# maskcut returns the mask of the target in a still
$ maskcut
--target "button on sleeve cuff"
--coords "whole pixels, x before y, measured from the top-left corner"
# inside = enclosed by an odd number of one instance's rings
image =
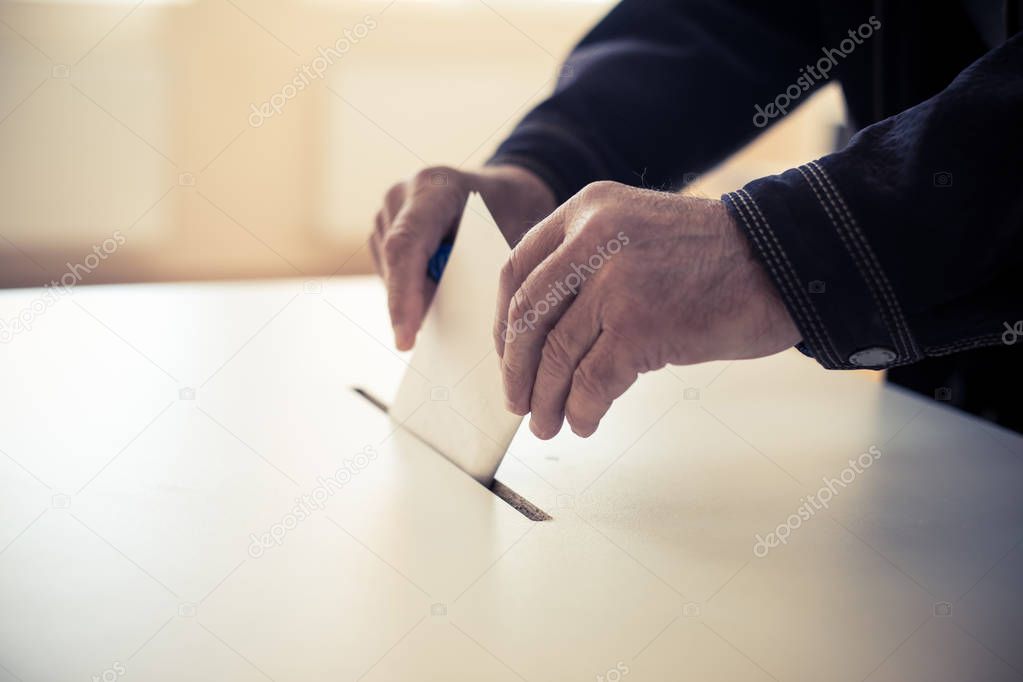
[[[810,163],[779,175],[762,178],[722,197],[776,286],[803,337],[802,350],[828,369],[879,369],[914,362],[922,357],[887,279],[841,193],[820,161]]]

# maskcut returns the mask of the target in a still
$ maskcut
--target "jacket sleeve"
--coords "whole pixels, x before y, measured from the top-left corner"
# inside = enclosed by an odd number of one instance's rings
[[[937,95],[897,115],[865,128],[842,150],[779,175],[759,179],[723,197],[771,275],[803,335],[803,348],[827,368],[883,368],[982,346],[1023,341],[1023,261],[1023,36],[1021,32],[968,67]]]
[[[792,107],[821,83],[803,75],[803,67],[821,57],[820,19],[817,2],[763,2],[759,0],[623,0],[586,36],[567,59],[553,95],[528,114],[499,149],[489,163],[512,163],[533,170],[553,188],[559,204],[591,181],[608,180],[657,189],[678,188],[689,175],[705,171],[758,134],[773,118],[755,118],[756,106],[771,103],[791,85],[800,92]]]

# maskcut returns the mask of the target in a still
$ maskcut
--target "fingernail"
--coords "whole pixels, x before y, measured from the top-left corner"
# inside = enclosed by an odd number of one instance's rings
[[[539,426],[536,421],[531,419],[530,424],[530,428],[534,435],[543,440],[549,440],[556,436],[560,430],[560,424],[550,429],[544,429]]]
[[[597,425],[589,426],[578,426],[570,424],[572,430],[574,434],[580,437],[585,438],[589,437],[594,433],[597,428]]]
[[[414,342],[410,335],[404,328],[398,327],[394,327],[394,333],[395,345],[398,350],[405,351],[410,350]]]

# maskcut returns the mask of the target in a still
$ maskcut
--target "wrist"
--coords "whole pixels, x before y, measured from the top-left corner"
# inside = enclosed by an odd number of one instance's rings
[[[486,166],[471,174],[471,189],[480,192],[509,244],[514,246],[529,229],[552,212],[557,206],[554,193],[544,180],[530,170],[511,164]]]
[[[525,167],[509,164],[498,164],[500,165],[485,166],[478,172],[483,176],[491,180],[508,191],[514,192],[530,200],[533,204],[547,208],[549,214],[556,206],[556,202],[554,192],[540,176]]]
[[[736,269],[745,273],[745,285],[740,287],[740,299],[747,303],[747,313],[756,331],[752,357],[778,352],[799,344],[802,339],[785,302],[776,285],[741,226],[723,202],[717,201],[714,208],[721,218],[721,224],[726,225],[725,232],[726,251],[732,254],[731,262],[743,264]]]

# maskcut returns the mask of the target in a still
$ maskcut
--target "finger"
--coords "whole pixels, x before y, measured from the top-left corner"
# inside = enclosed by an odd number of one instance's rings
[[[406,182],[401,182],[391,187],[385,195],[385,198],[381,209],[382,223],[385,230],[389,227],[393,220],[400,210],[405,201],[406,189]]]
[[[611,333],[603,331],[580,363],[573,375],[571,388],[565,406],[566,417],[574,433],[582,437],[592,435],[614,400],[621,396],[635,381],[638,374],[627,347]]]
[[[552,438],[559,432],[564,421],[565,405],[572,383],[573,375],[579,363],[591,348],[600,333],[600,326],[595,301],[590,295],[583,293],[575,299],[554,328],[547,334],[530,399],[530,427],[534,434],[542,439]]]
[[[427,262],[446,234],[451,232],[460,217],[465,201],[456,188],[449,186],[434,186],[420,184],[406,200],[386,233],[382,249],[389,310],[398,350],[410,349],[424,317],[430,289],[427,276]]]
[[[383,258],[381,253],[384,234],[384,230],[381,216],[378,213],[377,222],[377,227],[369,241],[369,246],[378,272],[383,276],[384,269]],[[428,278],[425,284],[425,307],[428,308],[437,288],[437,283]]]
[[[386,230],[404,199],[404,183],[399,183],[391,187],[385,195],[382,206],[375,216],[374,227],[369,240],[369,246],[376,270],[381,277],[385,276],[382,254],[382,245]]]
[[[594,275],[596,271],[584,264],[589,249],[588,240],[572,239],[564,242],[529,274],[510,302],[507,323],[512,333],[507,335],[502,360],[502,372],[508,408],[522,415],[529,409],[532,391],[536,378],[546,337],[562,317],[586,282],[586,278]]]
[[[382,214],[378,212],[375,219],[375,225],[374,230],[369,239],[369,248],[374,262],[375,268],[378,274],[383,275],[383,265],[380,252],[380,246],[382,241],[383,229],[383,219]]]
[[[500,274],[498,298],[493,330],[494,343],[499,357],[503,357],[506,341],[515,332],[508,327],[508,315],[510,303],[513,297],[532,270],[560,245],[564,237],[563,225],[565,214],[564,207],[560,207],[526,233],[512,251]]]

